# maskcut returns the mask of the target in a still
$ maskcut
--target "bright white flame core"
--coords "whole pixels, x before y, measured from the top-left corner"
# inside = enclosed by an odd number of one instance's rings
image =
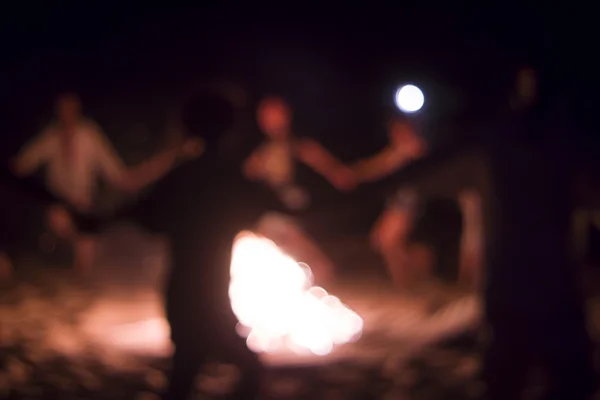
[[[285,349],[300,353],[307,350],[316,355],[325,355],[331,352],[335,346],[356,340],[362,331],[363,321],[358,315],[347,307],[337,298],[328,294],[324,289],[312,286],[312,274],[308,266],[297,262],[289,256],[285,254],[271,241],[248,232],[242,232],[236,239],[233,246],[229,294],[232,308],[240,323],[237,333],[247,337],[247,346],[255,352],[275,352]]]
[[[396,105],[401,111],[411,113],[415,112],[421,109],[424,103],[424,96],[422,91],[417,87],[413,85],[406,85],[396,90],[395,101]]]

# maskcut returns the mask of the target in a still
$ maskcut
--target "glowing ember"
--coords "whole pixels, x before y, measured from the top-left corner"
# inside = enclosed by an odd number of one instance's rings
[[[328,294],[324,289],[312,286],[312,274],[309,267],[297,262],[289,256],[285,254],[271,241],[248,232],[242,232],[235,240],[233,248],[229,294],[232,308],[240,323],[238,332],[247,338],[247,346],[255,352],[274,352],[286,349],[299,353],[309,351],[317,355],[325,355],[331,352],[335,345],[347,343],[357,339],[362,331],[363,321],[359,316],[347,307],[337,298]]]

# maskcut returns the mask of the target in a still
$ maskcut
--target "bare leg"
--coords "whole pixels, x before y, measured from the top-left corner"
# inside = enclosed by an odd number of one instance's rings
[[[462,192],[459,196],[459,200],[463,217],[463,230],[461,240],[459,282],[464,285],[473,288],[479,287],[483,265],[483,226],[482,218],[481,201],[479,193],[473,190],[469,190]]]
[[[97,244],[97,240],[95,237],[81,235],[77,237],[73,241],[75,255],[74,266],[75,271],[80,274],[85,275],[89,274],[92,270],[95,259]]]
[[[96,244],[97,240],[93,237],[85,235],[81,235],[77,230],[71,216],[65,208],[59,205],[50,207],[48,214],[48,223],[51,230],[61,238],[71,241],[74,251],[74,268],[77,273],[86,274],[90,272],[93,266],[95,260]]]
[[[435,255],[430,246],[424,244],[417,243],[407,246],[407,268],[410,272],[411,280],[424,281],[431,277],[435,260]]]
[[[373,248],[381,254],[395,286],[403,286],[412,279],[412,275],[408,261],[409,255],[406,242],[406,238],[412,225],[412,215],[407,209],[394,208],[390,208],[385,210],[373,228],[371,235],[371,241]]]
[[[459,284],[467,288],[477,290],[481,287],[483,276],[482,278],[483,266],[482,257],[480,252],[476,250],[466,250],[462,244],[461,253],[459,279]]]
[[[383,247],[380,249],[381,255],[384,261],[385,265],[392,280],[393,285],[397,287],[402,287],[408,283],[411,280],[409,270],[407,263],[407,252],[405,246],[399,243],[393,248]]]

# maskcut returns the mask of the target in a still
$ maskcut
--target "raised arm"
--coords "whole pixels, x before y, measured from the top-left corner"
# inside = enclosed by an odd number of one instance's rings
[[[356,162],[352,167],[358,181],[362,183],[365,182],[371,182],[379,180],[388,176],[395,172],[411,161],[412,161],[412,157],[400,153],[391,147],[388,147],[369,158]]]
[[[53,144],[54,139],[50,130],[45,130],[26,144],[15,158],[11,161],[11,168],[14,174],[20,177],[27,176],[32,173],[42,165],[47,162],[53,148],[54,142]]]
[[[198,139],[191,139],[172,145],[138,165],[133,167],[126,167],[110,143],[100,131],[96,130],[94,135],[97,146],[97,161],[101,174],[113,185],[123,190],[130,192],[136,192],[156,182],[169,172],[180,158],[192,158],[201,154],[203,150],[202,142]]]
[[[350,169],[345,166],[342,162],[335,157],[320,144],[313,140],[307,139],[303,139],[298,142],[296,153],[299,160],[324,177],[339,189],[348,189],[354,186],[354,175]]]
[[[128,171],[127,179],[124,185],[124,189],[132,191],[138,191],[143,189],[161,179],[175,167],[181,161],[198,157],[203,153],[204,147],[203,143],[200,139],[190,138],[184,140],[183,144],[171,146],[165,149],[144,162]]]

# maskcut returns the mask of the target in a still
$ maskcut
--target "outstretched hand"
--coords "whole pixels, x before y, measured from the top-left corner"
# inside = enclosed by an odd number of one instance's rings
[[[358,183],[356,177],[354,173],[350,168],[346,167],[339,167],[332,175],[331,180],[331,184],[338,190],[347,192],[355,189]]]
[[[197,138],[188,138],[184,140],[181,146],[179,154],[182,159],[187,160],[194,159],[202,155],[204,151],[204,143],[201,139]]]

